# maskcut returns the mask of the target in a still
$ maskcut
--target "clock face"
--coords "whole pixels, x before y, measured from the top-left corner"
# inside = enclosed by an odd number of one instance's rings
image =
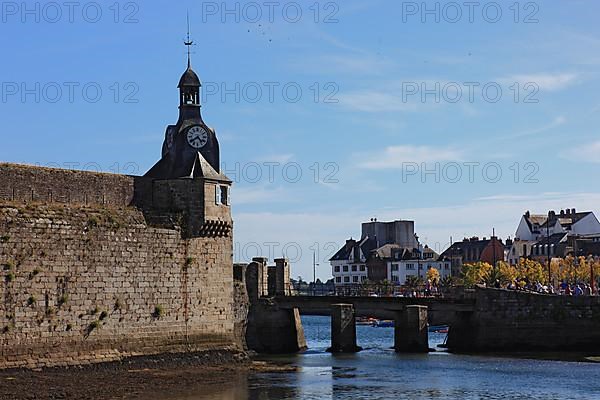
[[[201,126],[197,125],[190,128],[187,133],[187,140],[189,145],[195,149],[199,149],[204,147],[208,141],[208,134],[206,130]]]

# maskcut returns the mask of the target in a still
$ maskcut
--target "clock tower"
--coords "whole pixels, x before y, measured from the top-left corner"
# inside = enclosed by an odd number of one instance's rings
[[[191,67],[191,63],[188,55],[188,65],[179,82],[179,119],[175,125],[169,125],[166,130],[162,151],[162,158],[145,176],[162,179],[183,178],[192,178],[201,176],[202,172],[198,168],[203,161],[207,162],[216,173],[220,173],[220,160],[219,145],[215,130],[211,128],[204,122],[201,114],[200,93],[201,83],[198,76]]]
[[[206,124],[201,115],[200,95],[201,81],[191,66],[189,47],[194,43],[189,38],[185,43],[188,47],[188,57],[187,68],[181,77],[178,85],[179,93],[179,117],[177,123],[167,127],[162,148],[162,157],[136,184],[136,205],[142,209],[147,219],[154,225],[168,227],[179,225],[182,229],[182,234],[187,237],[214,237],[227,238],[231,241],[232,224],[229,195],[232,182],[221,172],[219,146],[215,131]]]

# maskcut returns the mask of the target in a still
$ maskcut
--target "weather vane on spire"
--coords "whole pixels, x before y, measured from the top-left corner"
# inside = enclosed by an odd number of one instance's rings
[[[189,12],[188,10],[187,17],[187,40],[184,41],[185,46],[187,46],[188,60],[188,68],[192,67],[191,66],[191,46],[195,44],[193,40],[191,40],[190,33],[190,27]]]

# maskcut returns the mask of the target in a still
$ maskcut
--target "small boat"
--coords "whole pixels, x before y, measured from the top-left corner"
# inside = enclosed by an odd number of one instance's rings
[[[374,326],[375,322],[376,324],[376,319],[372,318],[362,317],[358,317],[356,320],[356,325],[369,326]]]
[[[373,325],[376,327],[385,328],[394,327],[394,321],[392,320],[376,320],[375,324]]]
[[[429,332],[438,333],[448,333],[448,331],[449,327],[445,325],[438,325],[436,326],[429,326],[428,329]]]

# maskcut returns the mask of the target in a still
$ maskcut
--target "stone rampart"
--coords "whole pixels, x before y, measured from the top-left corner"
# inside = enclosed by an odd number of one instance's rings
[[[76,365],[117,360],[130,356],[213,350],[237,351],[243,344],[233,327],[244,312],[244,307],[233,310],[234,292],[231,235],[222,233],[188,238],[176,223],[169,230],[151,225],[142,211],[132,206],[136,177],[0,164],[0,368]]]

